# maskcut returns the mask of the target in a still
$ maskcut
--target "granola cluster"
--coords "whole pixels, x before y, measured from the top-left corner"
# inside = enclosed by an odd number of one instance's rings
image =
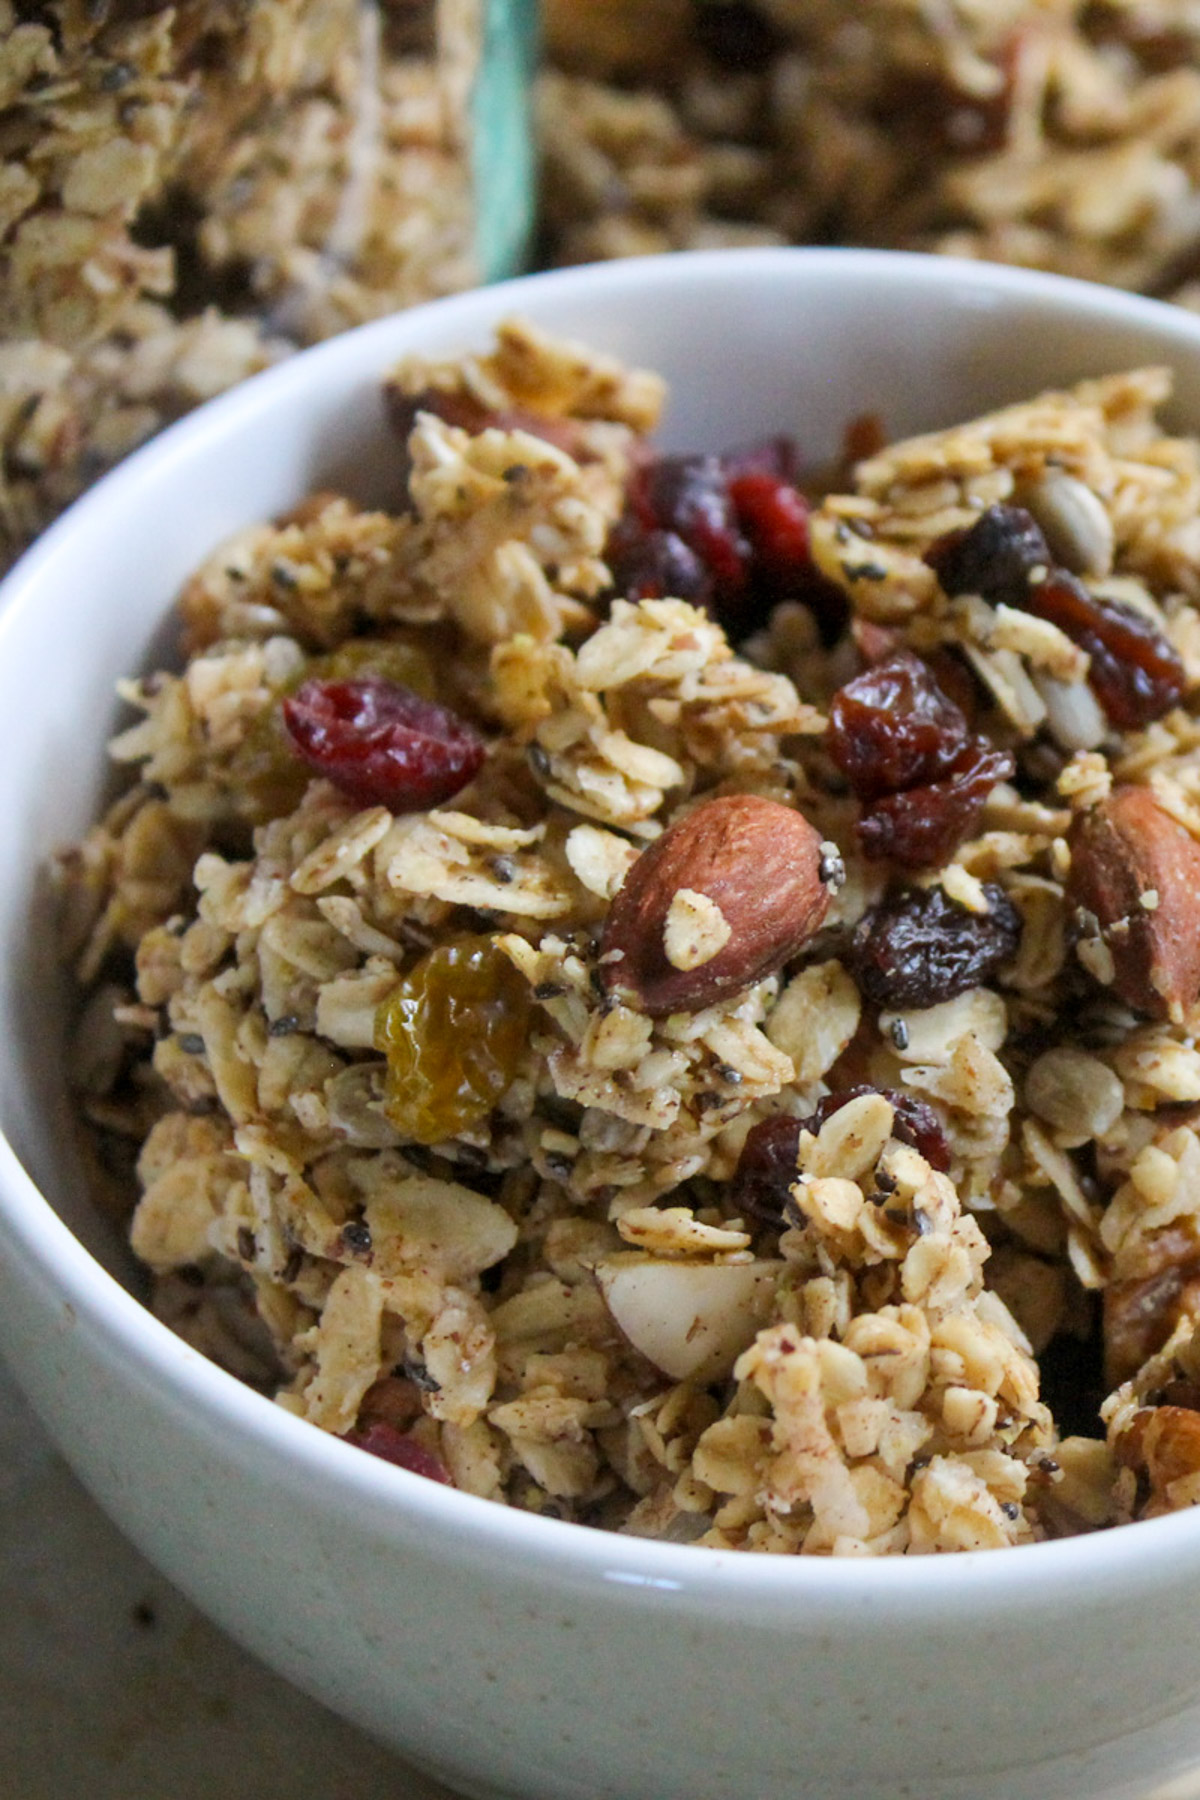
[[[1198,446],[1155,423],[1168,380],[1156,369],[1083,383],[934,435],[879,448],[807,509],[808,557],[733,644],[716,607],[614,588],[609,560],[649,466],[660,382],[511,320],[488,354],[395,370],[388,387],[408,445],[409,506],[390,516],[326,493],[222,546],[181,595],[186,663],[122,687],[139,716],[111,746],[133,779],[103,821],[57,864],[69,951],[85,994],[75,1061],[100,1195],[129,1225],[158,1313],[191,1342],[319,1427],[467,1492],[595,1526],[724,1548],[863,1555],[1005,1546],[1124,1522],[1192,1503],[1200,1491],[1200,970],[1180,969],[1172,919],[1200,893]],[[351,798],[334,747],[315,776],[281,722],[307,692],[359,699],[374,679],[403,686],[409,718],[431,733],[448,707],[488,744],[466,785],[434,807]],[[914,868],[861,830],[880,790],[839,767],[834,720],[889,673],[915,683],[907,775],[890,745],[885,788],[903,802],[952,781],[959,738],[1003,758],[949,853]],[[732,991],[709,978],[754,932],[756,863],[705,874],[696,822],[719,807],[751,833],[788,807],[819,848],[796,879],[816,904],[802,932]],[[683,984],[687,1004],[652,1005],[620,960],[632,926],[614,903],[653,845],[659,888],[636,913]],[[1114,619],[1175,673],[1169,694],[1138,688],[1147,724],[1117,727],[1100,673]],[[1082,603],[1092,637],[1038,615],[1045,588]],[[1104,897],[1134,858],[1133,920]],[[1002,563],[1035,548],[1026,587]]]

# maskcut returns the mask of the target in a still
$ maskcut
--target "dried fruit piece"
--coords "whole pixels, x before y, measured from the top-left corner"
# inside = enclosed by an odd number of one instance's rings
[[[943,863],[973,830],[992,787],[1015,772],[1014,758],[982,737],[971,737],[963,711],[942,691],[930,667],[910,651],[901,647],[874,663],[840,689],[831,704],[827,741],[831,757],[865,805],[857,830],[864,853],[873,860],[890,860],[910,869]]]
[[[902,891],[867,911],[855,927],[846,963],[865,998],[882,1008],[927,1008],[982,984],[1017,953],[1021,932],[1020,914],[999,886],[988,883],[983,890],[990,907],[986,914],[971,913],[950,899],[941,887]]]
[[[273,703],[260,714],[231,758],[227,772],[230,794],[240,813],[254,824],[290,813],[299,805],[312,772],[296,755],[279,706]],[[282,688],[283,695],[291,694],[307,679],[341,680],[371,676],[401,684],[427,699],[434,698],[435,682],[428,658],[421,649],[402,640],[349,639],[334,651],[311,659],[302,671]]]
[[[1071,866],[1066,892],[1072,905],[1095,919],[1113,964],[1112,986],[1130,1006],[1155,1018],[1179,1018],[1200,996],[1200,844],[1160,806],[1149,789],[1123,786],[1077,817],[1070,836]]]
[[[283,722],[295,749],[313,769],[362,805],[384,805],[394,812],[407,812],[438,805],[459,792],[482,766],[486,752],[482,737],[454,712],[400,685],[375,676],[352,680],[308,680],[282,703]]]
[[[779,1226],[790,1189],[797,1178],[797,1154],[801,1131],[818,1132],[826,1119],[854,1099],[879,1092],[893,1107],[893,1136],[917,1150],[933,1168],[944,1173],[950,1168],[950,1153],[944,1130],[931,1107],[914,1096],[898,1091],[857,1085],[822,1098],[813,1113],[803,1119],[781,1114],[759,1121],[745,1137],[728,1200],[735,1213],[752,1216]]]
[[[936,781],[950,769],[969,738],[967,723],[962,711],[944,694],[927,665],[911,651],[901,647],[838,689],[829,708],[828,752],[858,798],[867,800]]]
[[[994,748],[985,737],[970,738],[943,778],[927,786],[911,788],[874,801],[858,823],[857,833],[865,855],[872,860],[888,860],[910,869],[936,866],[947,861],[974,830],[992,789],[1015,772],[1015,760],[1009,752]]]
[[[384,1102],[386,1115],[407,1140],[429,1145],[446,1140],[484,1119],[515,1077],[525,1045],[532,1008],[528,986],[507,958],[486,936],[464,936],[436,946],[415,965],[376,1013],[375,1045],[387,1055],[388,1071]]]
[[[1024,605],[1032,572],[1049,570],[1052,560],[1044,535],[1031,514],[1023,508],[998,504],[988,507],[971,527],[940,537],[924,555],[947,595],[977,594],[993,604]]]
[[[344,1441],[377,1457],[425,1478],[447,1485],[453,1485],[448,1471],[439,1458],[415,1437],[384,1421],[376,1421],[344,1433]]]
[[[754,795],[730,795],[708,801],[675,823],[636,860],[613,902],[603,931],[600,968],[607,990],[627,995],[650,1016],[700,1010],[774,972],[818,929],[829,905],[829,890],[822,880],[822,837],[798,811]],[[672,903],[681,888],[708,898],[729,927],[729,936],[711,958],[687,969],[675,967],[667,957],[664,935]]]
[[[1030,586],[1020,604],[1031,613],[1054,624],[1091,657],[1087,681],[1111,723],[1122,730],[1137,729],[1163,716],[1181,699],[1186,681],[1181,659],[1154,622],[1130,606],[1093,595],[1076,577],[1059,569],[1042,582]]]

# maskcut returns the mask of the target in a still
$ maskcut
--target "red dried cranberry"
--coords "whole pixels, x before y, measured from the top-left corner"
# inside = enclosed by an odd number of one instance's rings
[[[793,483],[766,472],[751,471],[733,476],[728,484],[739,524],[751,546],[755,575],[760,573],[782,589],[791,581],[804,580],[812,566],[809,552],[808,503]]]
[[[746,1136],[733,1179],[729,1203],[740,1216],[752,1216],[776,1227],[782,1223],[784,1207],[797,1176],[797,1155],[801,1131],[818,1132],[826,1120],[852,1100],[878,1091],[892,1104],[894,1115],[893,1136],[917,1150],[932,1167],[943,1173],[950,1168],[950,1150],[942,1125],[930,1106],[908,1093],[858,1084],[822,1099],[809,1117],[801,1119],[778,1114],[757,1123]]]
[[[746,583],[750,547],[740,530],[726,475],[719,457],[711,455],[661,457],[647,464],[631,487],[630,499],[644,526],[674,532],[701,557],[713,575],[718,595],[737,594]]]
[[[911,870],[943,864],[973,832],[992,788],[1015,773],[1015,759],[1009,752],[996,749],[983,737],[970,738],[941,780],[874,799],[857,824],[857,834],[864,853],[870,860],[889,860]]]
[[[868,800],[939,780],[952,766],[969,739],[966,720],[957,706],[942,692],[927,665],[910,650],[899,648],[847,683],[835,694],[830,710],[828,745],[831,757],[860,799]]]
[[[453,1485],[448,1471],[440,1459],[417,1439],[383,1420],[355,1428],[344,1434],[344,1441],[373,1455],[415,1474],[445,1485]]]
[[[1026,610],[1054,624],[1091,657],[1088,681],[1111,723],[1121,730],[1137,729],[1163,716],[1181,700],[1185,683],[1183,665],[1173,647],[1150,619],[1126,604],[1092,595],[1082,582],[1068,572],[1056,569],[1042,582],[1030,587],[1020,602]]]
[[[676,533],[656,528],[647,529],[630,513],[626,513],[611,530],[605,553],[616,591],[629,600],[672,597],[686,600],[704,609],[708,608],[713,592],[712,578],[699,556]]]
[[[882,1009],[926,1008],[980,985],[1016,954],[1021,936],[1021,915],[1000,887],[989,883],[983,888],[990,907],[987,914],[974,914],[954,903],[941,887],[899,892],[868,911],[855,927],[846,961],[863,997]]]
[[[798,446],[793,438],[782,434],[770,438],[754,441],[723,452],[720,459],[728,480],[732,482],[742,475],[755,474],[769,475],[796,486],[800,479],[801,461]]]
[[[925,557],[947,595],[977,594],[994,604],[1024,605],[1032,570],[1050,568],[1052,560],[1045,538],[1032,516],[1023,508],[995,504],[985,510],[970,528],[946,534],[930,547]]]
[[[293,746],[309,765],[351,798],[365,805],[384,805],[394,812],[409,812],[440,804],[459,792],[480,769],[486,754],[484,742],[470,725],[449,710],[400,685],[374,676],[350,681],[309,680],[282,702],[283,723]]]

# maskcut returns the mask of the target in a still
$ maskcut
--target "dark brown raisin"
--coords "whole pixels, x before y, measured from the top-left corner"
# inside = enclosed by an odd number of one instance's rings
[[[694,28],[699,45],[709,57],[723,68],[743,72],[757,71],[767,67],[780,43],[779,33],[769,19],[746,0],[706,0],[694,10]]]
[[[484,742],[472,727],[450,710],[398,684],[377,677],[343,681],[309,680],[282,702],[282,717],[290,742],[306,763],[361,805],[384,805],[394,812],[408,812],[437,805],[456,795],[481,768],[486,752]]]
[[[986,509],[971,527],[940,537],[928,550],[924,559],[936,574],[947,595],[978,594],[989,602],[1023,606],[1031,572],[1037,568],[1048,569],[1053,562],[1043,534],[1031,514],[1021,507],[994,505]]]
[[[797,1154],[800,1134],[806,1121],[785,1114],[778,1114],[760,1121],[751,1128],[744,1142],[730,1189],[730,1203],[735,1213],[743,1217],[750,1216],[775,1226],[780,1225],[789,1190],[798,1177]]]
[[[882,1009],[925,1008],[954,997],[987,980],[1017,953],[1021,932],[1021,916],[1000,887],[990,883],[983,888],[990,906],[987,914],[972,913],[953,902],[941,887],[901,891],[865,913],[854,930],[847,959],[851,972],[864,997]]]
[[[944,1130],[932,1108],[914,1096],[898,1091],[857,1085],[821,1099],[812,1114],[802,1119],[780,1114],[758,1122],[747,1134],[733,1179],[730,1200],[735,1212],[777,1226],[782,1223],[784,1207],[797,1176],[797,1154],[801,1131],[818,1132],[827,1119],[853,1099],[878,1091],[891,1103],[894,1113],[893,1136],[916,1149],[935,1170],[945,1173],[950,1167],[950,1151]]]
[[[1011,753],[994,748],[985,737],[970,738],[941,781],[887,795],[871,803],[856,827],[863,852],[870,860],[889,860],[912,870],[944,863],[973,831],[993,786],[1013,775],[1016,763]]]
[[[968,727],[963,713],[942,691],[928,666],[909,649],[897,649],[843,686],[832,699],[827,739],[830,755],[858,798],[867,800],[935,782],[948,772],[968,740]]]
[[[1122,730],[1137,729],[1163,716],[1180,701],[1186,683],[1181,659],[1154,622],[1128,605],[1093,595],[1074,575],[1056,568],[1046,580],[1029,587],[1020,604],[1031,613],[1054,624],[1090,656],[1088,682],[1112,724]]]

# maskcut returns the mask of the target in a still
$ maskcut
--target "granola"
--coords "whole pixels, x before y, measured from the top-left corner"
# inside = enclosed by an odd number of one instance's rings
[[[511,170],[508,195],[492,195],[486,160],[477,155],[476,83],[482,76],[485,31],[497,29],[495,0],[429,0],[388,8],[345,0],[183,0],[179,5],[81,5],[65,0],[26,10],[0,0],[0,448],[0,567],[8,563],[70,500],[128,451],[185,410],[307,343],[401,306],[471,285],[518,262],[525,195]],[[492,110],[515,129],[505,153],[519,160],[520,76]],[[516,0],[505,22],[517,44],[530,27],[528,0]]]
[[[136,718],[111,745],[131,782],[103,820],[57,863],[67,945],[84,995],[75,1067],[103,1202],[128,1222],[160,1318],[295,1414],[432,1479],[546,1515],[708,1547],[870,1556],[1009,1546],[1125,1522],[1193,1503],[1200,1492],[1200,974],[1170,961],[1176,909],[1197,906],[1189,859],[1200,855],[1199,446],[1158,426],[1169,378],[1153,368],[1095,380],[872,453],[804,497],[786,444],[679,459],[652,450],[658,379],[510,319],[487,354],[394,370],[387,389],[409,462],[408,508],[391,516],[324,493],[220,548],[181,595],[186,663],[123,684]],[[780,850],[783,809],[797,836],[764,940],[754,883]],[[627,952],[639,930],[679,996],[658,1006]],[[1128,852],[1140,885],[1114,898]]]

